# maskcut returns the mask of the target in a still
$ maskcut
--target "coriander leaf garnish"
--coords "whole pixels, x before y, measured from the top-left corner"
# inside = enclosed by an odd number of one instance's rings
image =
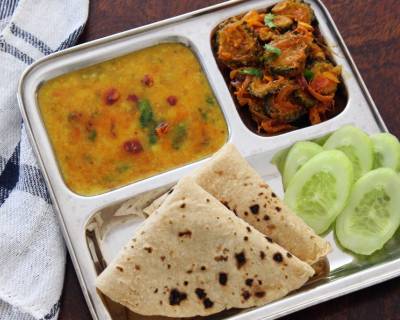
[[[269,13],[265,15],[264,20],[265,25],[272,29],[276,28],[276,26],[274,22],[273,21],[275,17],[275,15],[271,13]]]
[[[87,137],[90,141],[94,142],[96,140],[97,136],[97,131],[94,129],[93,129],[88,133]]]
[[[263,73],[260,69],[252,68],[245,68],[247,69],[243,69],[239,71],[240,74],[244,74],[251,75],[259,77],[262,77]]]
[[[281,51],[280,49],[271,45],[267,44],[265,44],[264,47],[265,50],[269,52],[274,54],[276,56],[280,56],[282,52]]]
[[[147,100],[140,100],[138,104],[139,109],[140,113],[140,121],[141,125],[143,128],[147,127],[153,123],[154,121],[154,117],[153,113],[152,108],[149,101]]]
[[[304,78],[305,76],[306,80],[310,81],[311,80],[314,78],[314,73],[309,69],[305,69],[304,74]]]

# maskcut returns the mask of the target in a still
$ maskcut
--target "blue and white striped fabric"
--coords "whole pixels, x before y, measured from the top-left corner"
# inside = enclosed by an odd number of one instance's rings
[[[44,182],[27,138],[17,104],[16,94],[19,77],[24,69],[40,57],[73,45],[83,29],[88,13],[88,0],[0,0],[0,319],[14,320],[57,319],[64,278],[65,258],[65,248]]]

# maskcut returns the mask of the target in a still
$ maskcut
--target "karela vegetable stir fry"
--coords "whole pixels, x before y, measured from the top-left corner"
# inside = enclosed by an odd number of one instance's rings
[[[251,11],[241,17],[234,17],[222,23],[217,31],[216,35],[217,59],[228,68],[231,86],[238,103],[241,107],[248,107],[253,119],[257,124],[259,132],[263,131],[271,135],[295,129],[300,124],[317,124],[337,114],[334,100],[338,85],[340,83],[341,67],[335,65],[328,59],[329,53],[318,31],[314,28],[316,24],[313,11],[309,5],[299,0],[287,0],[277,4],[267,13]]]

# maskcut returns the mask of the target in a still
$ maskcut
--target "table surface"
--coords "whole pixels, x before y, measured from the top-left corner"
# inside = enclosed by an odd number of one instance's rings
[[[395,108],[400,108],[400,96],[398,92],[400,80],[400,22],[399,18],[400,8],[400,0],[322,0],[330,12],[353,57],[366,84],[389,130],[397,136],[400,137],[400,112]],[[222,1],[218,0],[122,0],[91,0],[89,18],[80,42],[88,41],[208,6]],[[374,319],[400,319],[400,278],[348,295],[332,300],[293,314],[284,318],[285,320],[294,319],[327,319],[332,320],[341,319]],[[91,317],[82,294],[71,262],[68,258],[61,310],[59,320],[89,320]]]

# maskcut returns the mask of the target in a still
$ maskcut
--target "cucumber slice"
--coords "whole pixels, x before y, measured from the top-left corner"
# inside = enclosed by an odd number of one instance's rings
[[[331,133],[327,134],[326,134],[318,138],[316,138],[312,140],[311,141],[319,145],[323,146],[324,144],[328,139],[331,135]]]
[[[361,130],[353,126],[348,125],[341,128],[332,134],[325,143],[324,146],[325,150],[336,149],[343,151],[353,163],[354,175],[355,181],[373,168],[373,148],[372,143],[367,134]]]
[[[374,168],[385,167],[390,168],[396,171],[400,171],[400,144],[397,138],[393,135],[389,133],[380,133],[369,136],[373,144],[374,152]]]
[[[336,234],[338,239],[342,246],[358,254],[365,255],[369,255],[381,248],[394,234],[400,223],[400,199],[399,195],[400,185],[400,178],[392,169],[386,168],[379,168],[368,173],[359,179],[355,184],[351,193],[348,204],[342,213],[338,218],[336,224]]]
[[[283,172],[283,171],[287,155],[290,150],[290,147],[288,147],[277,152],[273,157],[271,161],[271,163],[277,167],[279,172],[280,172],[282,176]]]
[[[304,165],[307,161],[317,154],[323,151],[323,148],[319,145],[315,143],[308,141],[302,141],[294,144],[287,155],[286,160],[284,166],[282,178],[284,187],[286,190],[288,184],[300,167]]]
[[[343,152],[336,150],[324,151],[316,155],[304,164],[292,178],[285,193],[285,203],[310,226],[316,233],[320,234],[326,231],[344,207],[348,198],[353,181],[353,167],[351,162]]]

